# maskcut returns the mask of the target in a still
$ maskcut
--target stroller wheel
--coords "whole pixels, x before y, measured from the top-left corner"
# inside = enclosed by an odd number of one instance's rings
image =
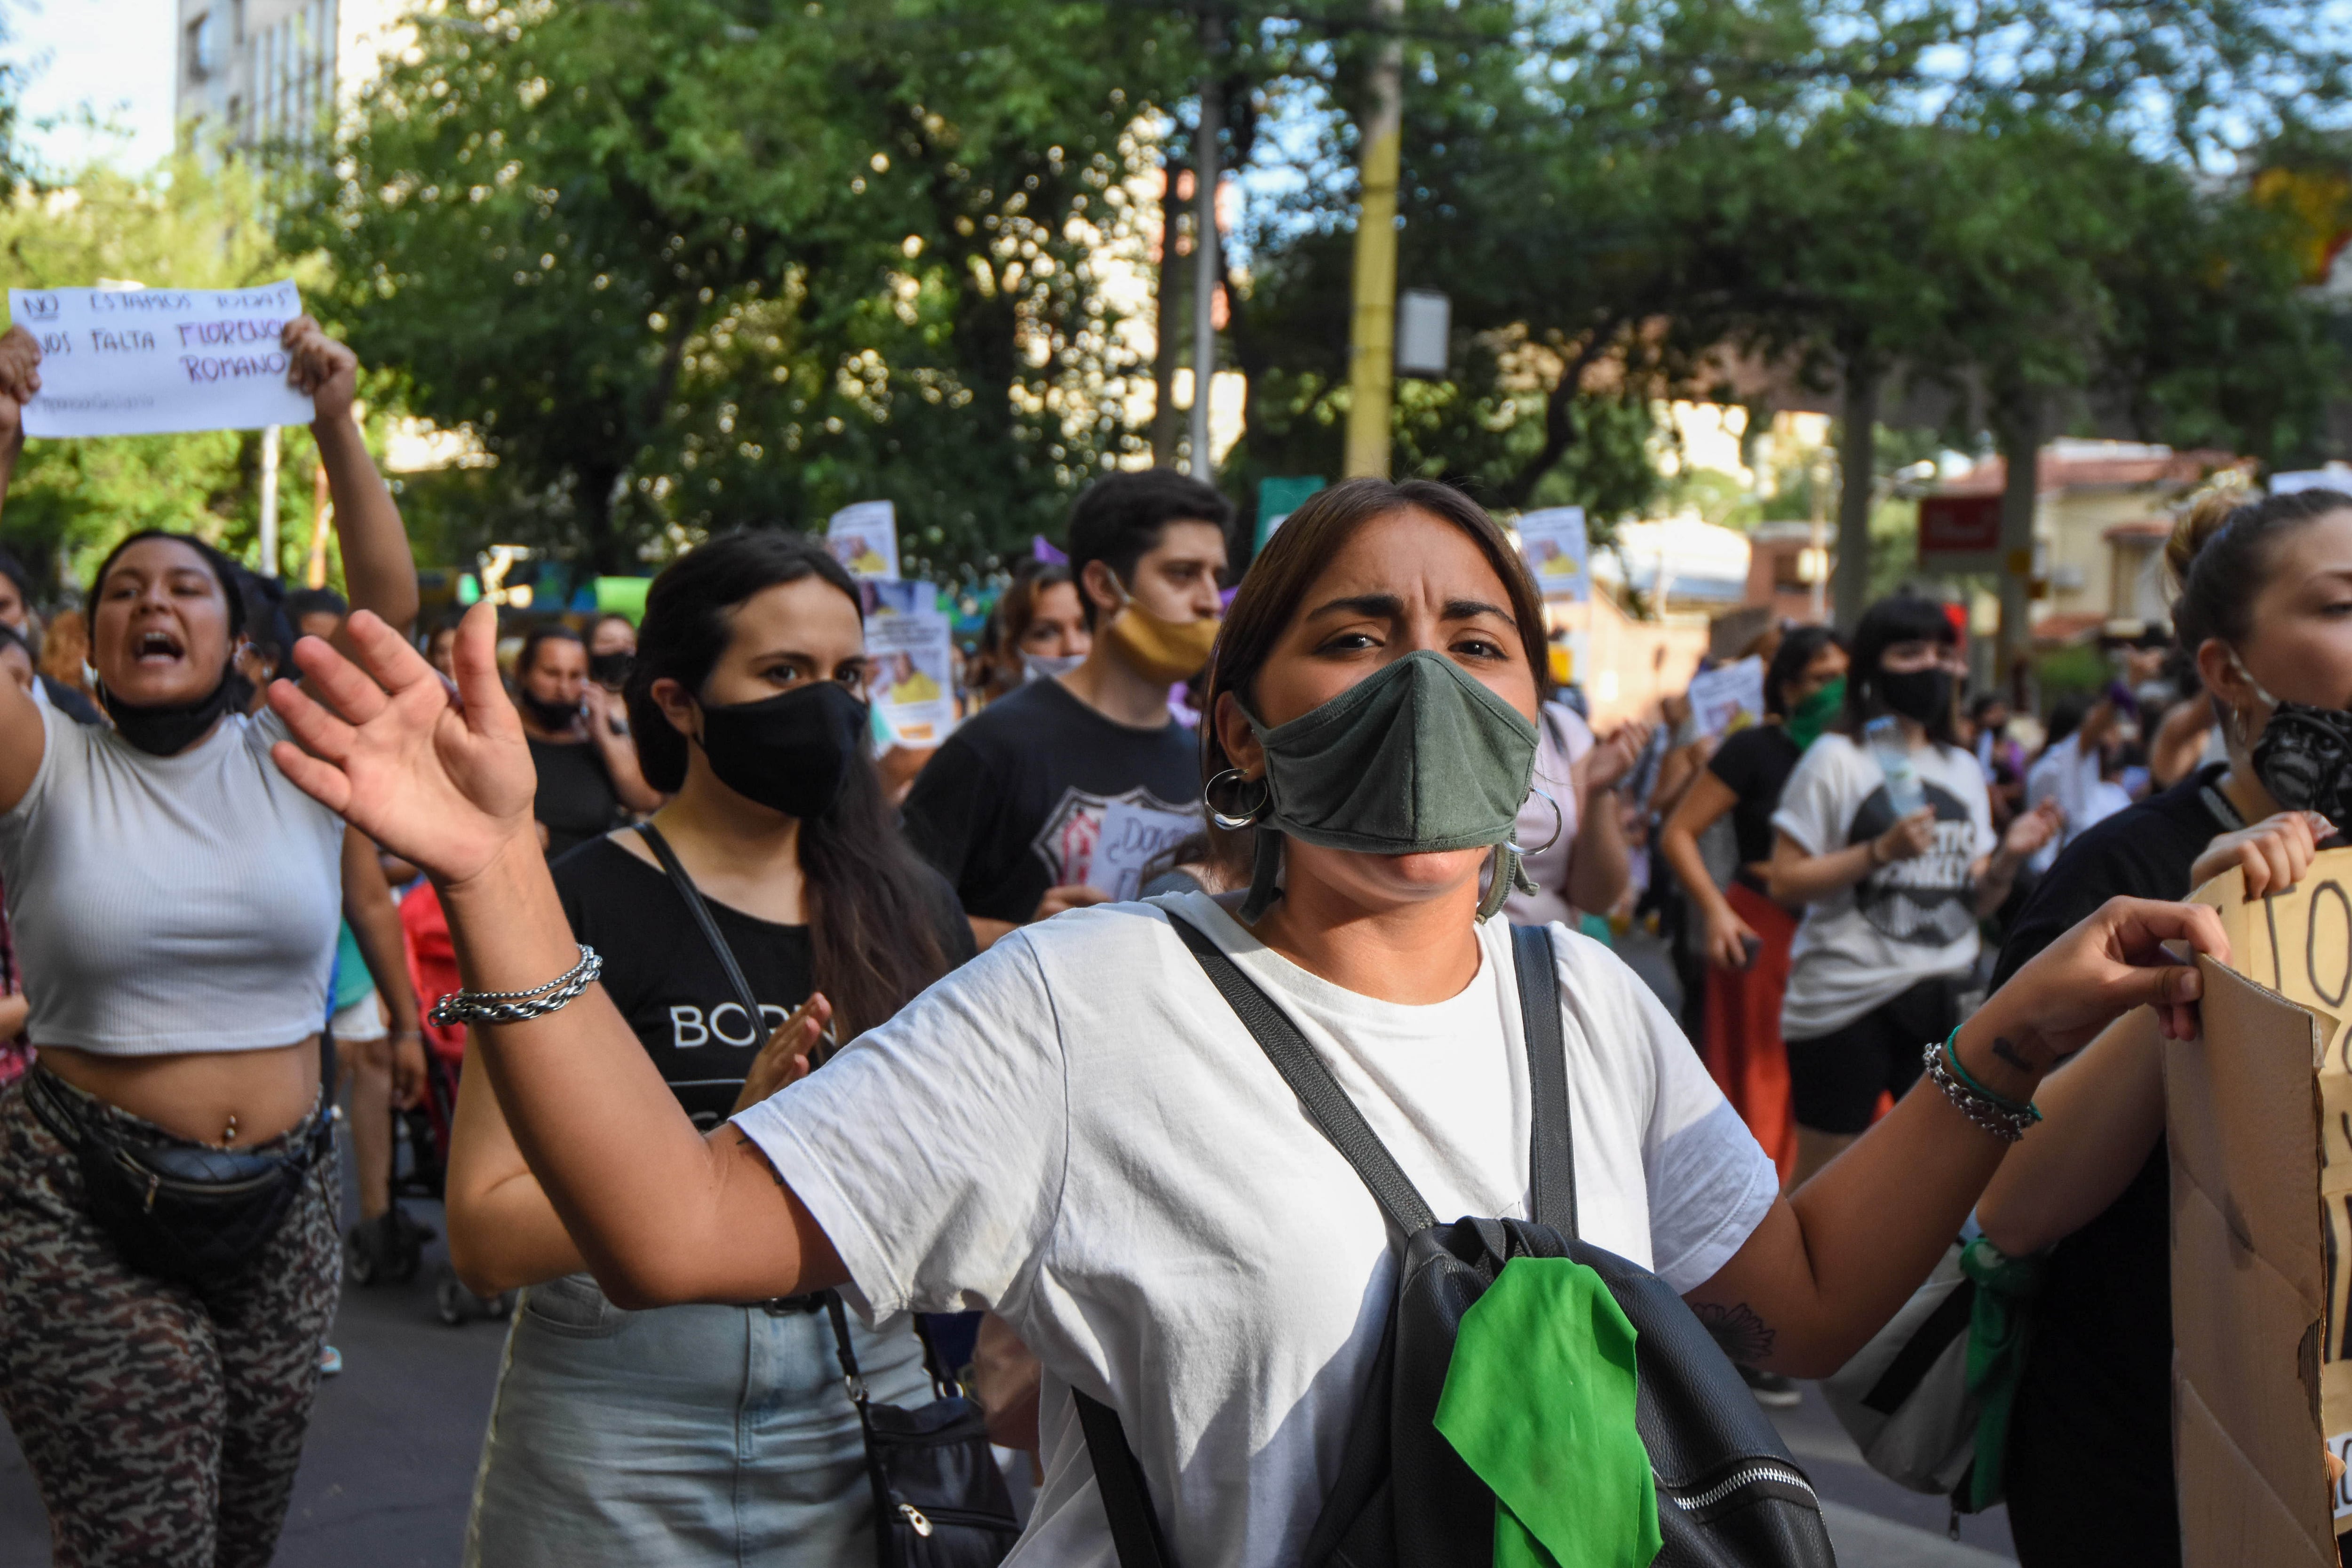
[[[436,1314],[442,1322],[452,1327],[462,1326],[471,1314],[467,1309],[473,1299],[457,1279],[453,1269],[446,1264],[436,1277],[435,1290]]]
[[[363,1237],[374,1228],[364,1222],[352,1229],[344,1237],[345,1273],[355,1283],[363,1288],[374,1285],[379,1278],[375,1251]]]
[[[413,1281],[420,1272],[424,1245],[434,1235],[429,1229],[412,1223],[395,1203],[391,1212],[389,1248],[392,1254],[385,1271],[392,1282],[404,1284]]]

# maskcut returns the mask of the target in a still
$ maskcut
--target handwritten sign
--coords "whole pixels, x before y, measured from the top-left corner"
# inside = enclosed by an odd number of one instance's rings
[[[858,502],[833,514],[827,529],[828,544],[838,561],[854,577],[877,580],[899,578],[899,561],[894,504],[887,500]]]
[[[866,647],[872,671],[868,683],[876,711],[892,743],[911,747],[936,747],[955,729],[956,717],[950,622],[937,607],[937,591],[930,584],[891,579],[868,581],[864,586],[870,607],[866,629]]]
[[[1115,900],[1127,901],[1138,898],[1142,869],[1150,860],[1200,829],[1202,822],[1198,813],[1168,810],[1139,790],[1107,802],[1087,877],[1087,883],[1109,894]]]
[[[110,436],[252,428],[311,421],[312,400],[288,384],[289,358],[280,343],[285,323],[302,313],[297,286],[290,280],[260,288],[227,290],[78,288],[10,290],[11,319],[35,335],[40,345],[42,390],[24,407],[26,434],[44,437]]]
[[[1522,515],[1517,524],[1522,553],[1535,576],[1538,592],[1547,599],[1585,600],[1589,592],[1588,558],[1589,551],[1585,514],[1581,506],[1540,509]]]
[[[1694,724],[1700,734],[1717,735],[1762,721],[1764,714],[1763,659],[1751,656],[1694,677],[1686,691]]]

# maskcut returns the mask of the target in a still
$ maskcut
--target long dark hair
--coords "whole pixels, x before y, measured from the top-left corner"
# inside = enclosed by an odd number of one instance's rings
[[[845,1041],[886,1021],[947,969],[940,926],[949,900],[936,878],[908,847],[891,817],[872,756],[863,745],[854,750],[842,790],[825,814],[802,821],[798,847],[814,961],[814,983],[835,1005],[838,1037]],[[798,533],[766,530],[733,532],[708,542],[667,567],[648,589],[635,662],[624,691],[632,731],[646,778],[656,789],[674,793],[685,782],[690,742],[675,729],[651,694],[655,682],[670,679],[698,697],[731,638],[734,612],[744,601],[771,587],[816,576],[859,605],[856,584],[824,545]]]
[[[1214,715],[1218,695],[1230,690],[1251,705],[1255,677],[1267,662],[1316,578],[1361,526],[1408,509],[1423,510],[1460,531],[1478,547],[1503,584],[1540,700],[1552,692],[1541,599],[1521,559],[1502,530],[1476,502],[1451,486],[1430,480],[1391,481],[1360,477],[1318,491],[1292,513],[1252,563],[1227,613],[1213,649],[1201,708],[1203,782],[1233,765],[1218,736]],[[1240,839],[1213,826],[1211,837],[1229,863],[1245,851],[1246,836]]]
[[[1844,710],[1837,729],[1851,737],[1859,737],[1866,722],[1889,711],[1879,692],[1880,662],[1888,647],[1909,640],[1955,645],[1958,637],[1941,603],[1917,594],[1903,593],[1877,601],[1867,609],[1852,635]],[[1924,727],[1929,739],[1941,746],[1958,745],[1954,714],[1957,700]]]

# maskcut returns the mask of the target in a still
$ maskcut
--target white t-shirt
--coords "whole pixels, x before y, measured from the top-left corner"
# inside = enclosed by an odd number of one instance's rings
[[[1913,763],[1937,818],[1933,847],[1921,856],[1878,868],[1861,881],[1808,907],[1792,948],[1792,969],[1783,1005],[1783,1038],[1801,1042],[1838,1029],[1927,978],[1966,972],[1979,952],[1970,864],[1996,847],[1986,784],[1971,753],[1930,742],[1913,752]],[[1832,731],[1809,747],[1785,786],[1772,823],[1809,855],[1824,855],[1878,837],[1896,821],[1880,767],[1865,747]]]
[[[2046,870],[2063,848],[2087,829],[2131,805],[2130,794],[2119,784],[2104,779],[2099,753],[2083,749],[2079,731],[2049,746],[2028,771],[2026,804],[2029,809],[2046,799],[2055,800],[2064,816],[2061,830],[2029,863],[2035,871]]]
[[[1110,1568],[1115,1557],[1068,1389],[1080,1388],[1119,1411],[1178,1562],[1253,1568],[1295,1563],[1336,1471],[1392,1300],[1395,1262],[1382,1215],[1355,1173],[1322,1135],[1166,921],[1173,909],[1208,933],[1289,1014],[1438,1215],[1526,1216],[1531,1110],[1507,925],[1480,928],[1481,972],[1463,993],[1426,1007],[1380,1003],[1325,982],[1267,950],[1204,894],[1076,910],[1012,932],[815,1074],[735,1119],[823,1226],[847,1267],[861,1314],[986,1306],[1002,1313],[1043,1362],[1045,1483],[1013,1564]],[[1688,1290],[1714,1276],[1761,1221],[1777,1196],[1777,1174],[1654,995],[1603,946],[1555,926],[1582,1235]]]

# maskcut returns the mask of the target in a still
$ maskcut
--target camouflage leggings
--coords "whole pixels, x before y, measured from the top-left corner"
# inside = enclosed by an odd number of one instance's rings
[[[335,1310],[341,1274],[332,1160],[324,1162],[253,1265],[230,1285],[203,1292],[129,1270],[83,1210],[79,1163],[11,1086],[0,1094],[0,1405],[29,1463],[52,1525],[55,1568],[256,1568],[268,1563],[287,1510],[317,1383],[320,1348]],[[66,1088],[78,1108],[147,1142],[178,1141],[129,1114]]]

